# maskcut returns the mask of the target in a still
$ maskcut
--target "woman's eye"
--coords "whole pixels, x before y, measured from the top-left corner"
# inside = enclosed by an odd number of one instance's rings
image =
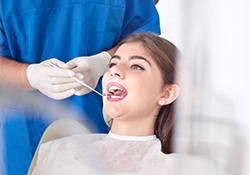
[[[109,68],[111,68],[117,64],[114,63],[109,63]]]
[[[146,70],[144,68],[136,64],[135,64],[131,66],[132,69],[139,70]]]

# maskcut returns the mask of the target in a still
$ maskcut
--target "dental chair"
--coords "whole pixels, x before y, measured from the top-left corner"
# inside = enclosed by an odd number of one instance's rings
[[[39,149],[41,144],[49,141],[52,140],[68,136],[81,133],[91,133],[84,125],[83,123],[74,119],[66,118],[62,118],[55,121],[51,124],[48,127],[43,134],[43,135],[39,143],[29,168],[28,173],[27,175],[31,175],[35,166],[36,166],[37,158]]]

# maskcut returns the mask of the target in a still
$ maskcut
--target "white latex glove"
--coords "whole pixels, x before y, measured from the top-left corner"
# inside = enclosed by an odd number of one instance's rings
[[[48,60],[44,61],[39,64],[33,64],[29,65],[26,72],[27,74],[28,80],[30,84],[34,89],[38,89],[40,92],[49,97],[57,100],[64,99],[73,95],[76,91],[75,89],[81,86],[78,82],[76,82],[71,78],[69,77],[73,76],[76,76],[81,78],[84,77],[80,75],[76,75],[72,70],[69,70],[67,65],[63,62],[58,60],[58,59],[53,58]],[[54,62],[58,64],[60,68],[51,67],[49,62]]]
[[[101,53],[91,56],[77,57],[70,61],[66,63],[69,67],[69,69],[73,70],[75,73],[79,73],[83,75],[83,79],[82,80],[91,87],[94,88],[95,88],[97,84],[99,79],[108,69],[108,64],[111,57],[108,52],[101,52]],[[78,88],[75,94],[76,95],[83,95],[91,91],[87,88],[83,86],[79,87],[81,88]]]

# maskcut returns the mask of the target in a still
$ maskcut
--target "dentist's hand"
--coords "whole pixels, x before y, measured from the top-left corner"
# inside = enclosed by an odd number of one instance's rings
[[[76,76],[80,78],[82,78],[82,76],[78,74],[77,76],[72,70],[69,70],[67,65],[57,59],[53,58],[42,62],[39,64],[33,64],[29,65],[26,72],[27,74],[28,80],[30,84],[34,89],[38,89],[40,92],[49,97],[57,100],[64,99],[71,96],[75,93],[77,88],[81,86],[78,82],[76,82],[71,78],[69,77],[73,76]],[[53,62],[58,64],[60,68],[51,67],[49,62]]]
[[[83,79],[82,80],[91,87],[94,88],[95,88],[97,84],[99,79],[108,69],[108,64],[111,57],[108,52],[101,52],[101,53],[94,55],[91,56],[77,57],[70,61],[66,63],[69,67],[69,69],[70,69],[76,73],[79,73],[83,75]],[[75,94],[76,95],[83,95],[89,93],[90,91],[89,89],[83,86],[80,86],[82,87],[78,88]]]

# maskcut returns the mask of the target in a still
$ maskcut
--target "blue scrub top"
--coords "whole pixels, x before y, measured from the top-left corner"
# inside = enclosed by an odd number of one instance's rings
[[[87,56],[99,53],[115,46],[118,42],[132,32],[151,31],[160,34],[159,15],[152,0],[48,0],[0,0],[0,56],[8,58],[24,63],[38,63],[50,58],[57,58],[65,62],[79,56]],[[83,96],[73,96],[67,99],[58,101],[50,99],[37,91],[38,92],[19,92],[17,97],[14,95],[6,96],[13,99],[4,100],[8,102],[0,103],[0,123],[1,141],[0,145],[3,155],[2,159],[3,165],[3,174],[18,175],[27,174],[31,159],[36,149],[38,143],[46,127],[54,120],[61,117],[75,117],[85,121],[93,132],[108,132],[108,128],[103,120],[102,111],[102,98],[93,92]],[[100,80],[96,89],[102,91]]]

